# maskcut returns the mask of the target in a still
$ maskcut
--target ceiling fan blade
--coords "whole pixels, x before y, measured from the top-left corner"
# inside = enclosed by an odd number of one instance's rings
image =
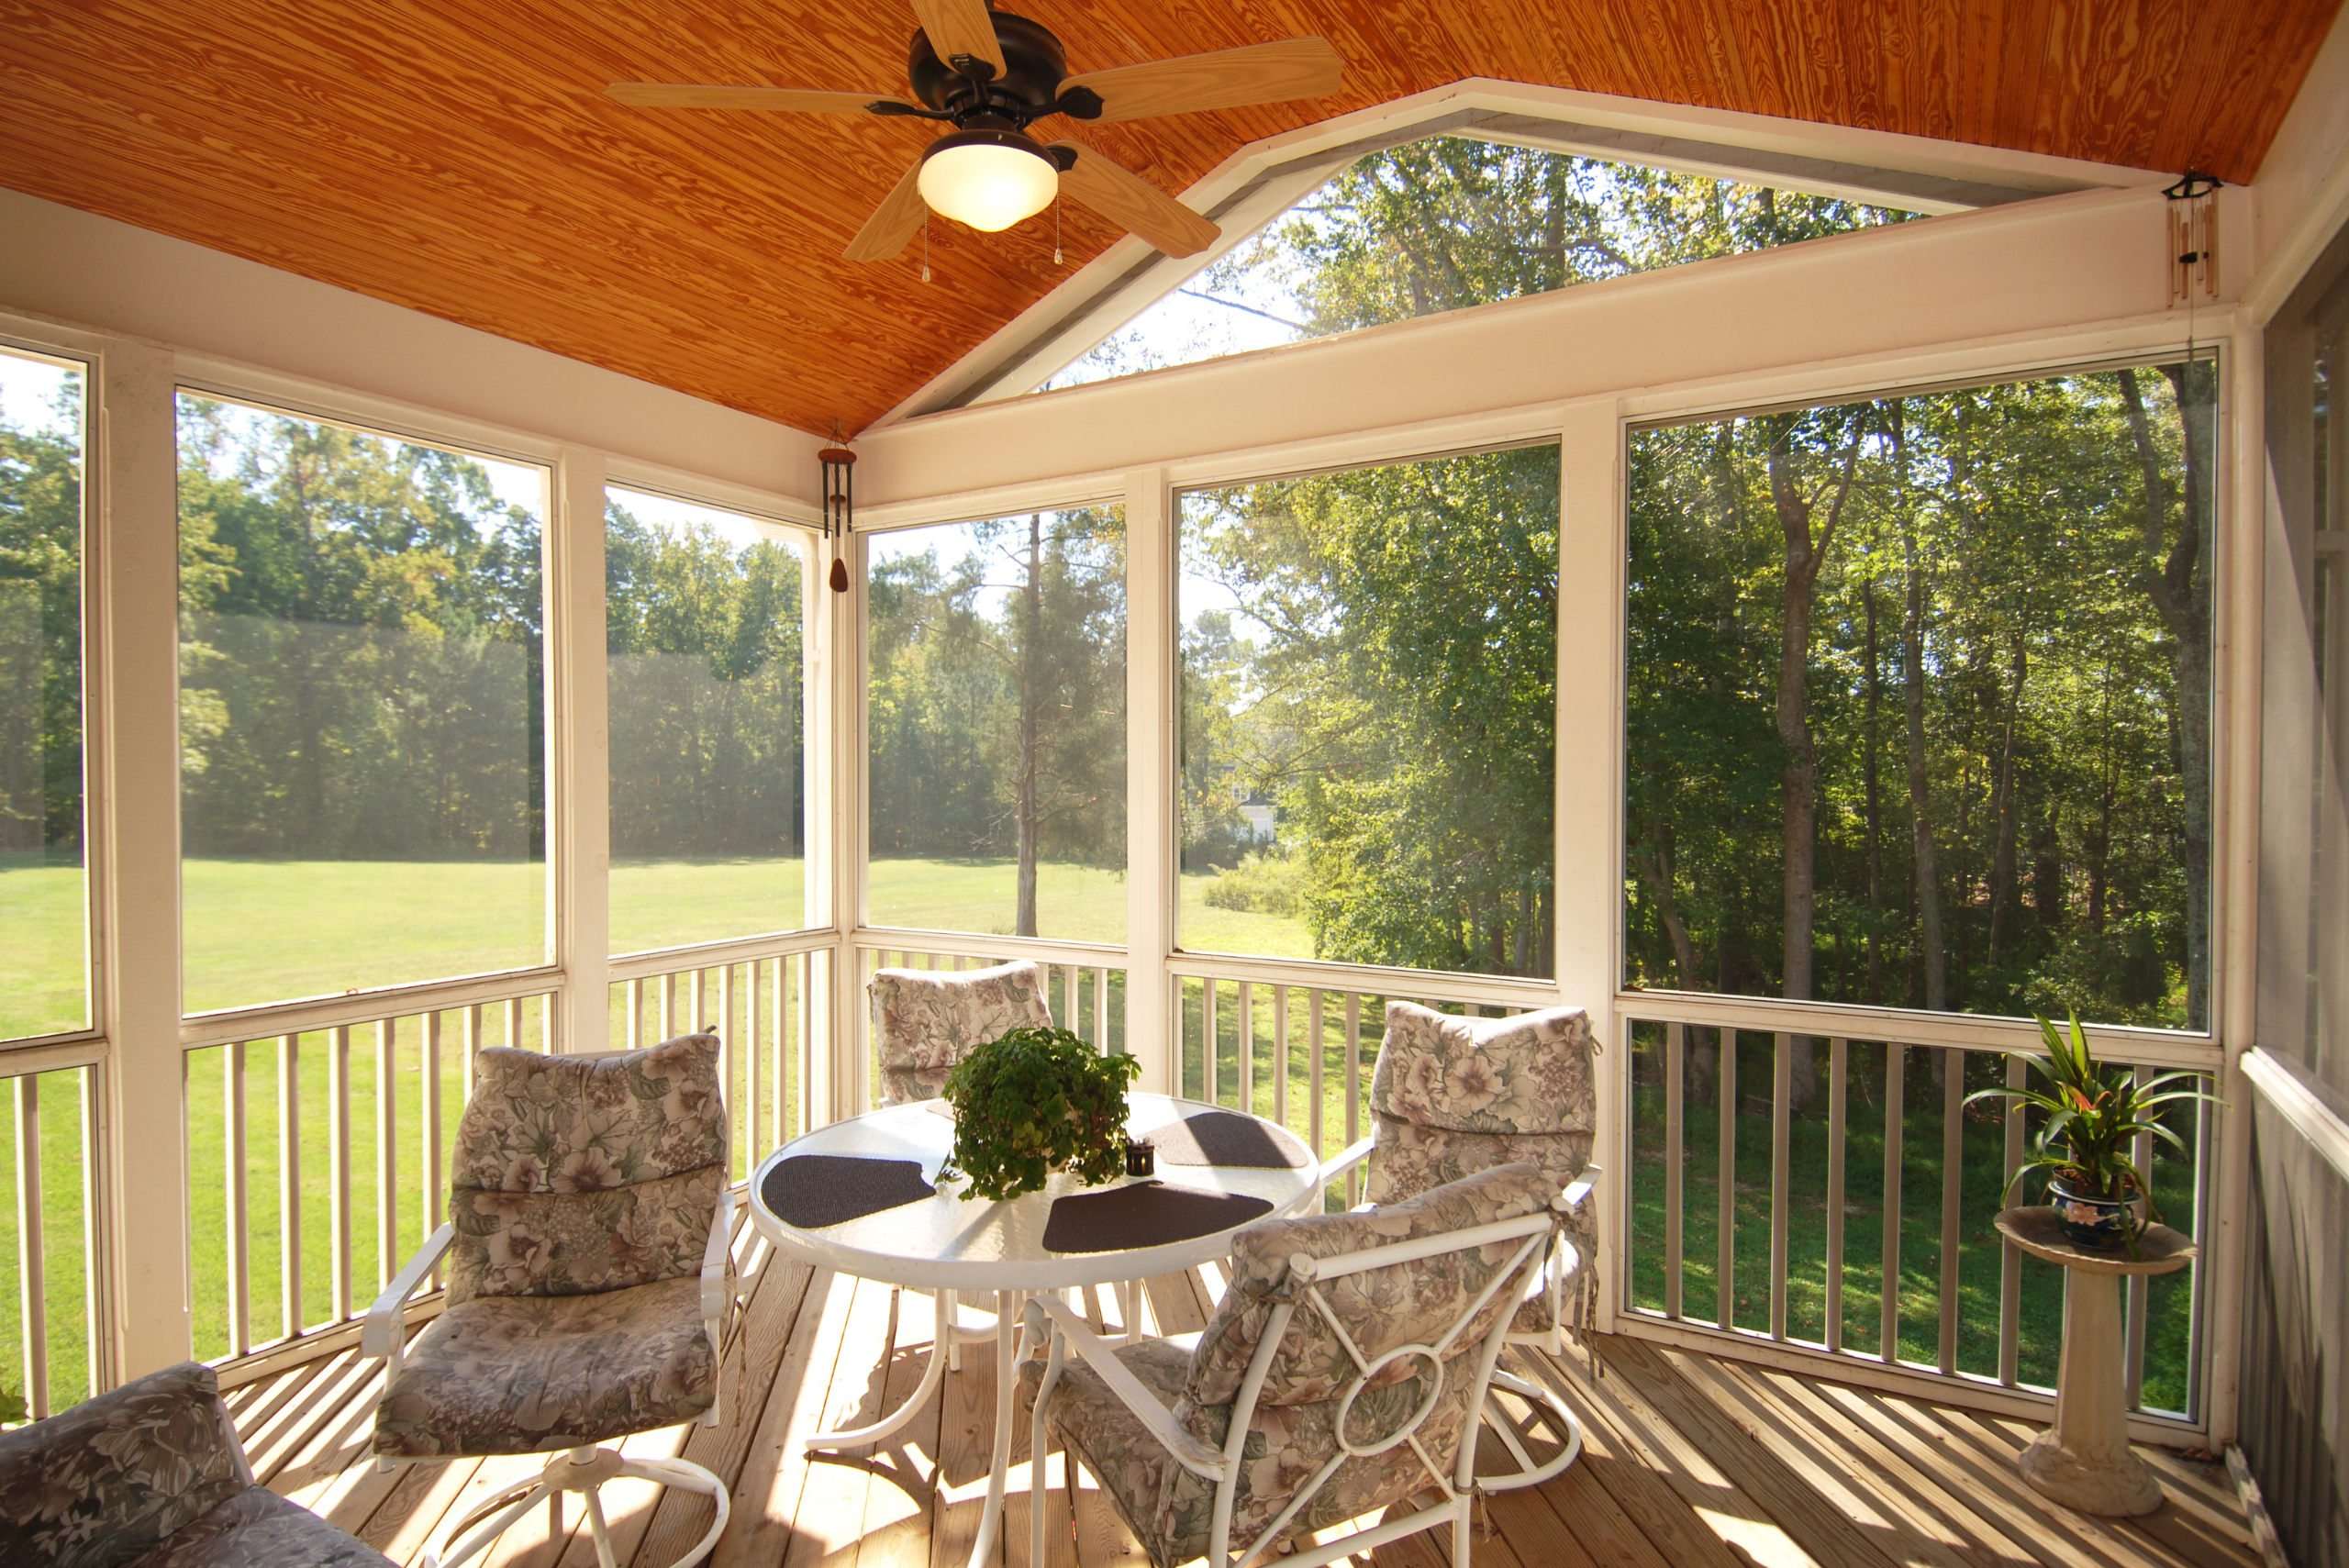
[[[1170,257],[1188,256],[1207,248],[1219,237],[1219,228],[1099,152],[1073,141],[1051,143],[1053,150],[1074,159],[1061,176],[1061,190],[1071,197],[1130,231]]]
[[[843,251],[847,260],[869,262],[885,261],[899,255],[926,220],[930,210],[920,195],[918,184],[921,164],[918,159],[904,174]]]
[[[1062,84],[1063,107],[1076,118],[1115,121],[1332,95],[1341,87],[1345,64],[1331,45],[1319,37],[1309,36],[1089,72],[1065,79]],[[1087,90],[1101,101],[1099,114],[1089,117],[1065,101],[1073,90]]]
[[[848,115],[919,113],[918,106],[881,95],[765,87],[631,83],[615,83],[604,89],[607,96],[620,104],[643,107],[774,111]]]
[[[986,0],[912,0],[914,11],[938,58],[959,70],[958,55],[993,67],[989,80],[1006,75],[1007,68],[995,31]]]

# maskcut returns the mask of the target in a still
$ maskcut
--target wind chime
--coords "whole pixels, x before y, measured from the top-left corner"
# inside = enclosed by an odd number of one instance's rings
[[[834,593],[848,593],[851,578],[844,553],[852,525],[852,471],[857,456],[841,443],[840,426],[835,421],[833,438],[836,444],[819,451],[823,479],[823,532],[832,542],[832,560],[828,579]]]

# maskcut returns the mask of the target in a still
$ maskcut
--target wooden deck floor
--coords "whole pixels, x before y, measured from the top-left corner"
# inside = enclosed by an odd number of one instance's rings
[[[1586,1457],[1546,1488],[1492,1496],[1476,1568],[2261,1568],[2224,1469],[2146,1448],[2171,1499],[2160,1513],[2131,1522],[2093,1519],[2051,1506],[2020,1483],[2012,1458],[2033,1433],[2027,1424],[1611,1338],[1599,1341],[1607,1375],[1593,1384],[1584,1360],[1511,1351],[1520,1372],[1557,1386],[1586,1424]],[[636,1452],[686,1455],[732,1481],[734,1518],[712,1562],[735,1568],[963,1568],[984,1494],[993,1401],[991,1355],[975,1346],[914,1423],[876,1452],[807,1460],[795,1440],[823,1423],[893,1407],[918,1383],[929,1351],[929,1302],[905,1296],[897,1352],[885,1359],[888,1289],[769,1258],[725,1361],[726,1426],[651,1433],[624,1445]],[[233,1389],[228,1399],[261,1479],[409,1564],[473,1501],[536,1471],[540,1461],[461,1462],[377,1474],[366,1456],[378,1367],[348,1350],[260,1376]],[[707,1500],[621,1482],[605,1494],[621,1562],[664,1568],[708,1527]],[[594,1568],[593,1544],[574,1507],[557,1531],[541,1510],[509,1532],[482,1562],[503,1568]],[[1058,1518],[1049,1532],[1053,1568],[1138,1565],[1145,1561],[1089,1484],[1078,1497],[1078,1543]],[[1200,1327],[1217,1284],[1211,1272],[1152,1281],[1146,1326],[1174,1333]],[[1419,1535],[1378,1551],[1375,1568],[1441,1568],[1448,1555],[1439,1535]],[[1007,1568],[1026,1568],[1024,1472],[1013,1470]],[[1062,1513],[1056,1456],[1050,1508]]]

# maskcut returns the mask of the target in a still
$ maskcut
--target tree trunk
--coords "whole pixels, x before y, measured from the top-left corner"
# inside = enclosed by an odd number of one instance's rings
[[[1816,536],[1811,526],[1816,499],[1800,492],[1788,447],[1793,421],[1779,420],[1765,460],[1772,499],[1783,537],[1785,574],[1776,712],[1778,733],[1787,755],[1783,773],[1784,951],[1782,995],[1788,999],[1810,1000],[1813,991],[1817,788],[1816,744],[1807,716],[1807,684],[1814,587],[1852,486],[1859,444],[1856,433],[1846,450],[1836,495]],[[1790,1073],[1792,1104],[1806,1106],[1816,1095],[1816,1073],[1809,1037],[1798,1037]]]
[[[2015,892],[2019,813],[2017,809],[2014,784],[2019,723],[2028,670],[2026,645],[2019,629],[2011,654],[2012,693],[1994,806],[1997,838],[1994,851],[1987,961],[1995,969]]]
[[[2174,639],[2179,760],[2184,813],[2188,1029],[2208,1028],[2211,839],[2210,718],[2211,623],[2205,539],[2209,531],[2212,483],[2210,462],[2214,417],[2213,363],[2200,361],[2159,367],[2172,387],[2182,424],[2185,477],[2180,533],[2164,557],[2168,495],[2134,370],[2119,373],[2124,404],[2140,462],[2145,494],[2142,582]]]
[[[1019,716],[1016,795],[1017,888],[1016,935],[1030,937],[1038,935],[1037,896],[1039,730],[1041,694],[1041,513],[1030,513],[1019,672]]]
[[[1867,940],[1867,993],[1870,1005],[1880,1005],[1883,1001],[1881,943],[1883,912],[1879,759],[1880,667],[1877,617],[1872,581],[1862,581],[1865,621],[1865,698],[1864,773],[1869,922]]]
[[[1920,932],[1926,1008],[1934,1011],[1947,1010],[1947,979],[1931,812],[1931,795],[1925,746],[1923,649],[1923,569],[1918,562],[1912,542],[1907,574],[1907,608],[1903,658],[1906,692],[1909,796],[1912,821],[1912,853]]]

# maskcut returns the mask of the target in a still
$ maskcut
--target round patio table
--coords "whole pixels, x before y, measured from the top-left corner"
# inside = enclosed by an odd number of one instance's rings
[[[878,1441],[909,1420],[931,1396],[946,1366],[957,1295],[998,1291],[996,1332],[996,1410],[989,1490],[970,1562],[983,1568],[993,1553],[1008,1484],[1016,1334],[1021,1296],[1083,1286],[1133,1282],[1228,1257],[1234,1230],[1256,1219],[1286,1217],[1308,1208],[1319,1191],[1319,1164],[1300,1139],[1264,1118],[1246,1117],[1266,1139],[1301,1163],[1294,1165],[1176,1165],[1161,1159],[1154,1178],[1125,1178],[1090,1189],[1071,1174],[1055,1173],[1044,1189],[1008,1202],[962,1198],[968,1178],[937,1182],[954,1139],[951,1107],[942,1100],[890,1106],[808,1132],[763,1161],[750,1182],[751,1222],[778,1251],[814,1265],[886,1284],[940,1293],[939,1330],[921,1384],[896,1413],[861,1429],[818,1432],[804,1440],[807,1449],[856,1447]],[[1055,1199],[1086,1192],[1107,1192],[1144,1180],[1262,1199],[1272,1207],[1217,1230],[1160,1244],[1095,1251],[1053,1251],[1043,1245]],[[766,1201],[769,1174],[783,1162],[808,1154],[913,1162],[936,1193],[834,1224],[803,1228],[785,1221]],[[1165,1095],[1128,1093],[1128,1135],[1150,1139],[1191,1116],[1230,1109]],[[1128,1298],[1126,1332],[1132,1333],[1133,1308]]]

